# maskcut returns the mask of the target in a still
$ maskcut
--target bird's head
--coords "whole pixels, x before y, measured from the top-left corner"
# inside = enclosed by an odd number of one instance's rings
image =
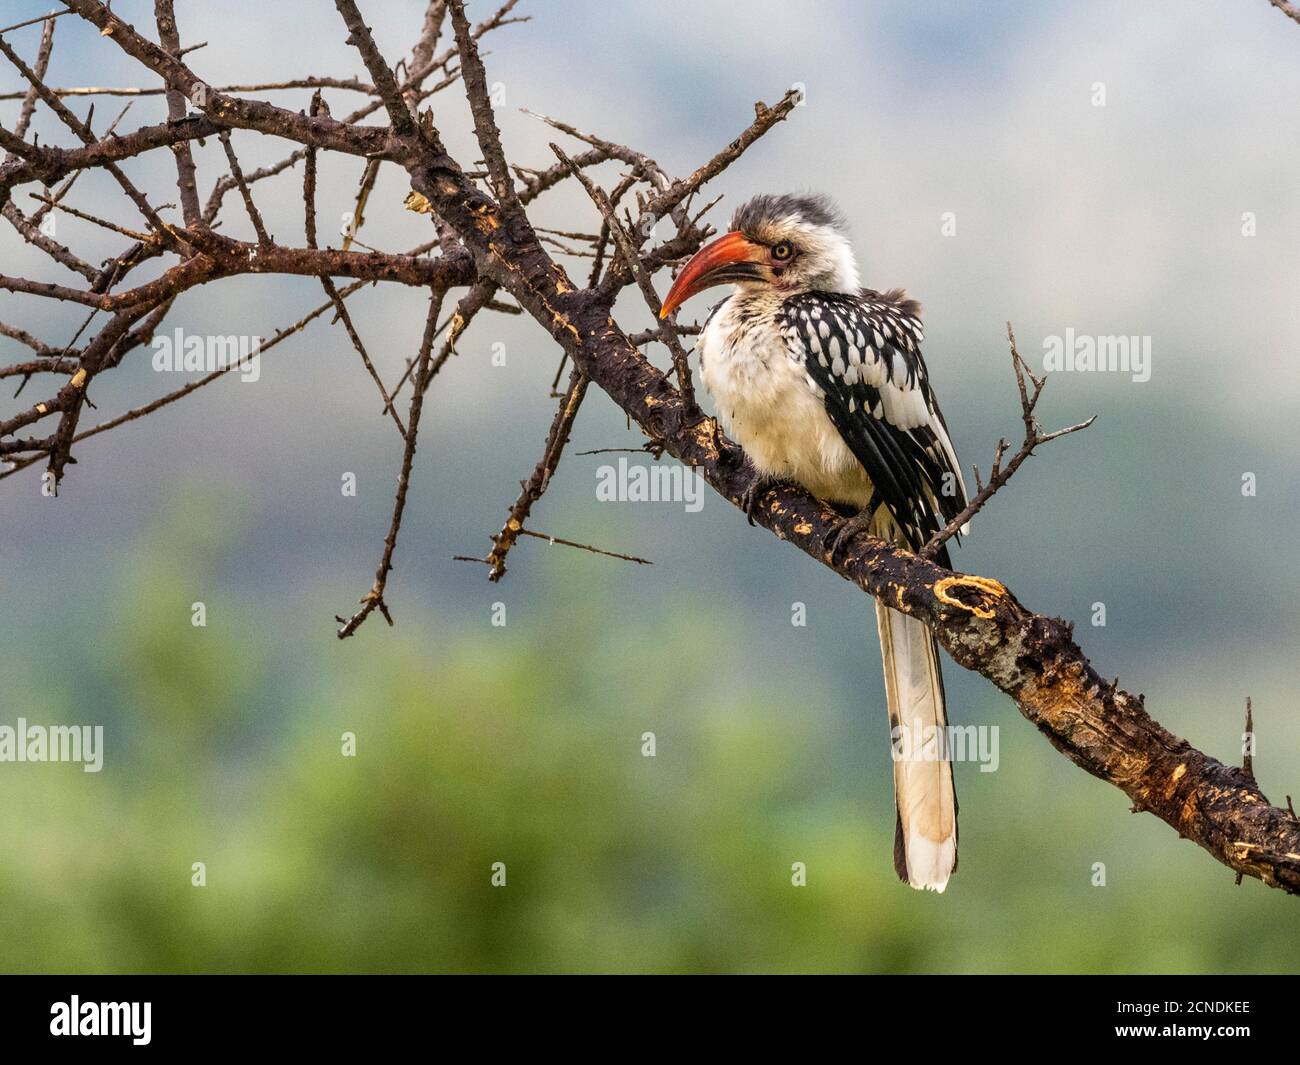
[[[767,289],[785,296],[807,291],[857,292],[860,284],[857,266],[841,215],[827,199],[820,196],[758,195],[743,205],[733,215],[729,232],[699,250],[682,269],[664,301],[660,317],[667,317],[690,297],[710,287],[730,283],[745,289]]]

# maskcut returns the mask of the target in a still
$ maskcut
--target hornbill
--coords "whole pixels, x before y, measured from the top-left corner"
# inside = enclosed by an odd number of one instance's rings
[[[854,514],[838,525],[827,545],[833,553],[861,530],[916,550],[966,506],[965,489],[949,433],[933,393],[921,353],[920,305],[899,289],[882,292],[861,288],[858,269],[841,214],[824,197],[759,195],[737,209],[727,233],[698,251],[681,270],[663,304],[661,318],[670,315],[690,296],[716,285],[732,283],[736,290],[713,309],[697,341],[701,376],[726,431],[741,444],[757,472],[744,501],[751,521],[755,504],[775,482],[790,481]],[[944,692],[936,643],[925,623],[876,602],[894,761],[896,820],[894,864],[899,877],[914,886],[942,892],[957,864],[957,805],[948,750]],[[945,548],[937,561],[950,566]]]

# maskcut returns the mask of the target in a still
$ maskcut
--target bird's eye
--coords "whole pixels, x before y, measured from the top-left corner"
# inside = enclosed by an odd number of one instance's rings
[[[791,258],[794,249],[792,244],[788,241],[781,241],[772,246],[771,251],[772,258],[778,261],[785,261]]]

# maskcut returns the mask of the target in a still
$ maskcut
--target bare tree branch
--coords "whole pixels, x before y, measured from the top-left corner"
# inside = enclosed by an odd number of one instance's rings
[[[487,165],[495,197],[512,219],[518,221],[522,219],[522,210],[507,163],[490,98],[484,67],[461,0],[448,0],[448,10],[457,41],[466,92],[473,118],[476,136]]]
[[[353,0],[335,0],[335,4],[349,31],[348,43],[357,48],[374,82],[375,90],[383,102],[392,123],[394,133],[403,138],[415,133],[415,124],[409,107],[403,97],[395,77],[380,53]]]
[[[381,559],[372,587],[361,600],[361,608],[348,619],[335,617],[342,626],[337,633],[339,639],[350,637],[374,610],[378,609],[391,626],[393,621],[384,597],[406,503],[427,382],[437,318],[445,291],[436,289],[431,296],[423,337],[417,359],[418,368],[408,412],[406,439],[392,516]]]
[[[548,487],[570,435],[575,418],[586,394],[587,380],[580,372],[574,371],[570,376],[569,384],[547,436],[542,455],[529,479],[522,484],[521,494],[512,506],[506,522],[501,530],[493,539],[494,545],[486,560],[490,567],[489,580],[499,581],[506,571],[505,559],[521,533],[534,505]]]
[[[195,165],[189,141],[178,141],[173,147],[176,160],[179,193],[185,224],[190,227],[198,224],[200,217]],[[162,46],[174,56],[179,59],[183,53],[173,7],[173,0],[155,0],[155,17]],[[184,96],[174,88],[168,88],[167,93],[168,121],[174,123],[182,121],[186,117],[187,107]]]
[[[962,531],[967,523],[1011,477],[1038,446],[1058,438],[1090,427],[1097,420],[1095,415],[1082,422],[1048,433],[1043,432],[1034,412],[1047,378],[1034,377],[1018,351],[1012,327],[1008,321],[1007,334],[1021,405],[1025,434],[1022,446],[1004,467],[1002,460],[1009,446],[1005,439],[998,442],[987,485],[982,483],[978,469],[974,470],[978,491],[965,507],[927,542],[919,552],[923,557],[932,559],[945,542]],[[1025,384],[1028,377],[1031,389]]]
[[[1269,0],[1270,4],[1296,23],[1300,25],[1300,8],[1286,0]]]

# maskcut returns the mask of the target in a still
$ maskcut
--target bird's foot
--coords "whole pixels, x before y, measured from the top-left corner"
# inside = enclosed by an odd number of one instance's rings
[[[759,474],[754,477],[749,486],[743,493],[740,501],[750,526],[755,525],[754,514],[760,500],[769,489],[791,483],[782,478]]]
[[[839,554],[858,534],[869,529],[877,508],[876,500],[874,497],[870,503],[855,515],[844,519],[834,526],[824,539],[824,546],[829,552],[829,559],[832,564],[836,562]]]
[[[718,454],[720,460],[725,462],[735,459],[732,451],[725,446],[725,440],[719,423],[716,418],[708,418],[711,445]]]

